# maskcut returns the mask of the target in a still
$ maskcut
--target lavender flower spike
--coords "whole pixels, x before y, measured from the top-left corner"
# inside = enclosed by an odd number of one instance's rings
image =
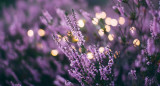
[[[45,24],[47,25],[48,24],[52,24],[53,20],[52,16],[47,12],[49,11],[43,10],[42,14],[44,15],[40,17],[41,21]]]
[[[156,48],[154,43],[154,39],[153,41],[151,38],[147,40],[147,51],[149,55],[153,55],[155,52],[155,48]]]
[[[135,79],[136,81],[137,77],[136,74],[136,70],[131,70],[129,73],[129,75],[133,78],[131,79]]]
[[[85,39],[84,41],[84,37],[81,32],[79,27],[77,25],[77,19],[76,19],[74,10],[72,10],[73,22],[75,23],[72,23],[72,22],[68,16],[67,14],[66,16],[67,22],[70,27],[71,33],[72,31],[73,36],[75,36],[75,38],[76,38],[80,41],[77,42],[78,46],[80,46],[84,45]]]
[[[158,28],[159,25],[157,21],[157,18],[155,17],[153,17],[153,23],[151,27],[152,33],[153,36],[157,36],[160,31],[159,26]]]

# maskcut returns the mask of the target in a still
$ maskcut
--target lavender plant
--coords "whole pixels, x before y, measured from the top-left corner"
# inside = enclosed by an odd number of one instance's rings
[[[126,0],[119,0],[116,7],[114,7],[116,12],[120,14],[119,15],[127,17],[131,22],[132,23],[128,25],[135,26],[138,34],[135,35],[138,37],[138,35],[141,42],[140,48],[138,50],[142,53],[137,53],[137,60],[136,58],[134,65],[133,63],[133,68],[137,69],[135,70],[131,70],[131,72],[129,74],[133,76],[131,77],[137,79],[134,81],[138,81],[137,83],[133,82],[135,86],[136,85],[143,85],[150,86],[155,85],[155,86],[159,85],[159,74],[157,71],[157,70],[159,66],[159,62],[160,58],[159,57],[159,51],[160,53],[159,46],[155,43],[158,43],[159,37],[159,25],[158,21],[159,17],[158,11],[159,13],[159,7],[157,11],[156,9],[157,9],[155,5],[152,3],[156,2],[158,1],[153,1],[153,2],[149,0],[136,0],[132,1]],[[126,5],[130,11],[124,8],[126,8]],[[150,25],[150,20],[152,20],[151,24]],[[125,36],[126,39],[129,36]],[[135,77],[136,75],[137,77],[137,78]],[[143,83],[144,82],[146,83]]]
[[[0,85],[15,85],[9,81],[11,81],[25,85],[40,85],[75,86],[79,85],[88,86],[106,86],[110,85],[127,86],[156,86],[160,85],[160,48],[159,44],[160,36],[159,22],[160,16],[159,8],[157,0],[109,0],[105,7],[97,6],[88,10],[87,2],[83,0],[44,0],[29,0],[27,1],[17,1],[16,5],[16,9],[11,8],[3,10],[4,16],[4,20],[0,20],[0,30],[0,67]],[[59,55],[53,58],[50,54],[52,49],[56,49],[52,52],[57,52],[57,44],[63,52],[59,51]],[[69,10],[71,6],[76,9],[81,9],[76,12],[72,11],[72,19],[64,10]],[[52,32],[55,43],[53,43],[51,36]],[[43,34],[39,34],[39,32],[45,32],[45,37]],[[70,63],[70,68],[67,64],[69,59]],[[68,70],[70,77],[65,71]],[[62,54],[64,53],[68,58],[68,59]],[[44,9],[41,14],[42,7]],[[40,22],[39,18],[40,14],[40,18],[42,22]]]
[[[57,48],[57,47],[53,42],[52,37],[50,37],[51,33],[54,31],[58,31],[58,29],[63,27],[57,27],[53,29],[46,29],[46,26],[40,21],[39,17],[41,14],[41,10],[43,9],[47,9],[52,14],[57,15],[53,17],[54,21],[54,25],[52,26],[58,25],[62,25],[63,21],[59,22],[58,20],[61,19],[61,12],[60,8],[65,8],[71,5],[76,8],[80,6],[76,6],[77,2],[83,2],[83,0],[81,1],[71,1],[62,0],[58,1],[54,0],[21,0],[16,0],[15,5],[15,7],[11,6],[7,8],[3,8],[2,12],[3,15],[0,20],[0,35],[1,33],[0,40],[0,77],[0,85],[5,86],[11,85],[11,81],[14,83],[18,83],[25,86],[30,86],[35,85],[42,86],[46,85],[50,86],[51,85],[56,85],[52,82],[56,79],[56,76],[61,75],[66,77],[64,78],[70,79],[70,78],[66,72],[66,71],[69,67],[68,65],[68,61],[64,56]],[[81,4],[83,5],[84,8],[85,4]],[[51,7],[54,5],[56,7]]]
[[[94,85],[99,86],[114,85],[114,81],[112,69],[113,63],[114,63],[113,59],[113,54],[110,50],[109,52],[109,48],[105,47],[104,52],[99,52],[97,47],[95,46],[97,45],[90,45],[86,47],[85,46],[85,42],[84,37],[81,32],[79,27],[77,25],[77,19],[76,19],[74,10],[72,10],[73,14],[72,13],[73,19],[73,24],[72,22],[68,15],[69,14],[66,14],[67,22],[70,27],[70,29],[74,37],[75,36],[79,40],[77,43],[78,46],[76,48],[66,37],[65,45],[63,44],[61,44],[60,40],[59,42],[60,38],[56,35],[53,36],[53,37],[57,44],[69,59],[70,61],[70,63],[71,69],[68,71],[71,76],[77,79],[82,86],[90,86]],[[88,55],[87,52],[90,52]],[[80,51],[78,50],[81,49]]]
[[[156,71],[159,71],[159,46],[155,43],[158,43],[159,38],[158,33],[159,35],[159,23],[157,22],[159,18],[158,10],[155,10],[151,1],[145,0],[147,1],[143,0],[138,1],[138,0],[133,1],[125,0],[121,0],[117,1],[114,1],[114,3],[118,3],[113,8],[118,15],[121,16],[125,17],[126,21],[128,21],[128,23],[126,23],[123,27],[121,24],[116,27],[113,29],[117,35],[118,41],[114,41],[110,46],[115,50],[121,51],[120,58],[116,59],[116,63],[118,63],[119,64],[115,64],[115,69],[118,73],[118,74],[115,79],[117,85],[131,85],[129,84],[136,85],[159,85],[159,77],[158,79],[159,73]],[[72,28],[76,28],[72,24],[70,19],[68,18],[67,18],[69,25],[70,26],[72,31],[77,31]],[[101,28],[104,28],[105,24],[103,23],[104,19],[102,18],[98,24]],[[149,30],[150,25],[150,21],[153,17],[153,22],[151,23],[151,27]],[[109,37],[109,36],[108,32],[104,30],[106,35]],[[80,41],[81,44],[84,41]],[[137,59],[132,57],[136,57],[137,55]],[[124,66],[124,63],[126,63],[126,66]],[[151,11],[152,17],[150,14]],[[127,8],[127,9],[124,8],[128,7]],[[116,26],[114,25],[113,25],[111,26]],[[76,33],[75,36],[77,36]],[[130,77],[128,75],[129,73]],[[126,58],[123,57],[128,57]],[[131,77],[132,79],[129,78]]]

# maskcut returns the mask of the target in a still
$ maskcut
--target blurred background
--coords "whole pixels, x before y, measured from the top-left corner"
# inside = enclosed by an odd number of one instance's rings
[[[61,24],[65,19],[60,15],[62,11],[61,8],[65,11],[69,11],[72,9],[78,10],[83,9],[88,10],[88,12],[90,12],[94,11],[94,6],[106,7],[107,3],[107,0],[0,0],[0,86],[11,86],[11,84],[20,84],[24,86],[52,86],[59,85],[59,83],[64,83],[64,80],[69,80],[75,83],[79,83],[76,80],[69,76],[68,72],[67,71],[69,68],[69,62],[66,56],[59,50],[57,46],[54,42],[52,38],[52,35],[54,31],[59,31],[62,33],[64,32],[59,30],[64,28]],[[42,17],[42,12],[44,9],[46,10],[52,15],[55,28],[46,29],[48,28],[41,22],[40,17],[41,15]]]
[[[129,0],[129,4],[131,1],[133,5],[123,5],[127,16],[121,15],[121,13],[115,8],[120,6],[113,1],[115,0],[0,0],[0,86],[10,86],[16,84],[20,84],[23,86],[63,86],[66,80],[70,81],[79,86],[80,84],[79,82],[68,74],[68,69],[70,69],[70,62],[68,59],[58,47],[51,36],[56,32],[61,39],[60,41],[64,41],[65,37],[69,37],[74,46],[79,40],[73,37],[70,32],[67,23],[66,25],[65,12],[67,12],[70,16],[72,8],[76,11],[77,23],[86,41],[86,46],[93,44],[97,44],[99,52],[103,52],[105,46],[110,47],[115,54],[114,55],[115,62],[113,71],[116,78],[114,78],[115,82],[118,86],[131,86],[132,81],[132,86],[136,86],[128,74],[132,69],[136,69],[139,76],[137,80],[139,84],[137,86],[144,86],[144,79],[147,74],[140,73],[146,71],[144,51],[143,50],[147,44],[146,41],[151,37],[150,32],[150,24],[148,24],[152,18],[149,13],[145,0],[140,0],[137,2]],[[47,25],[43,18],[47,15],[50,14],[52,18],[51,22],[52,24]],[[156,8],[158,8],[157,0],[152,0]],[[87,59],[94,59],[90,52],[86,54],[91,56]],[[137,12],[139,18],[136,19],[136,12]],[[143,24],[138,23],[142,20]],[[138,9],[134,9],[134,7],[139,7]],[[150,71],[153,72],[152,66]],[[139,4],[135,6],[138,2]],[[130,8],[126,7],[129,6]],[[156,51],[159,52],[159,50]]]

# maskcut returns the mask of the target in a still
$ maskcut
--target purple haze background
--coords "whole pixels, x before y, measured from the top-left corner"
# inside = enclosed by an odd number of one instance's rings
[[[104,86],[108,85],[123,86],[156,86],[160,85],[160,22],[159,23],[160,17],[159,1],[157,0],[150,1],[150,0],[76,0],[16,0],[13,5],[6,6],[2,6],[0,21],[0,81],[0,85],[5,86],[11,85],[14,86],[20,85],[25,86],[65,86],[75,86],[79,85],[86,86]],[[106,15],[98,19],[98,23],[94,24],[96,20],[93,18],[97,18],[96,14],[104,12]],[[84,26],[82,27],[77,26],[77,20],[83,20]],[[109,17],[116,21],[109,22],[112,24],[106,24],[106,18],[110,18]],[[125,19],[125,23],[122,24],[118,21],[120,17]],[[88,53],[93,53],[93,59],[88,59]],[[52,49],[58,51],[58,55],[53,55]],[[106,25],[110,27],[110,31],[106,31]],[[103,48],[103,53],[98,49]],[[116,25],[113,24],[117,21]],[[103,31],[100,34],[99,31]],[[78,39],[77,41],[74,37]]]

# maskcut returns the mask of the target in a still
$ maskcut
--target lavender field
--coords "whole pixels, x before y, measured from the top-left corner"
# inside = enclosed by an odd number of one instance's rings
[[[0,86],[160,86],[160,0],[0,0]]]

